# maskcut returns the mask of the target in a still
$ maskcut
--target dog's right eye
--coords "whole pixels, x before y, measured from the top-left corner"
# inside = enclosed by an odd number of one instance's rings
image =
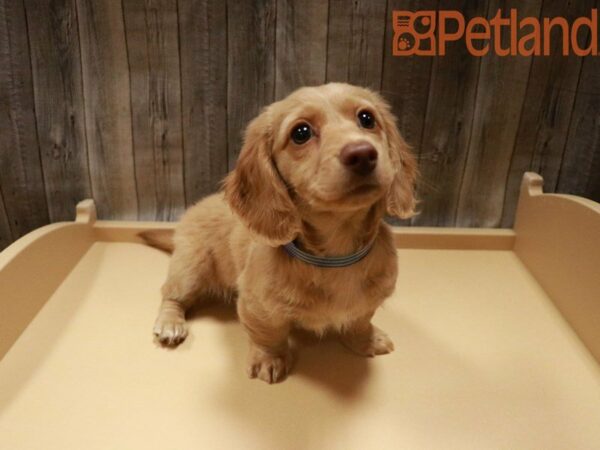
[[[300,123],[294,127],[292,131],[290,136],[294,143],[301,145],[307,142],[312,137],[313,133],[311,128],[309,124],[305,123]]]

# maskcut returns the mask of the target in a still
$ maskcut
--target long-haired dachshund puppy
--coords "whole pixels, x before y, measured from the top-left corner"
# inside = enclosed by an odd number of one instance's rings
[[[396,251],[390,230],[382,220],[385,214],[401,217],[412,216],[415,205],[413,190],[417,170],[415,160],[398,130],[389,107],[379,95],[367,89],[339,83],[332,83],[323,86],[302,88],[266,108],[249,124],[236,168],[225,178],[223,192],[207,197],[187,210],[172,237],[153,232],[142,233],[142,237],[150,244],[173,252],[167,279],[162,289],[163,300],[154,328],[158,341],[174,346],[186,338],[185,312],[195,300],[207,294],[236,297],[239,318],[250,338],[247,375],[272,383],[284,379],[292,363],[288,341],[291,328],[298,327],[320,333],[334,329],[347,347],[360,355],[371,356],[390,353],[394,345],[387,335],[370,322],[375,311],[394,290],[397,273]]]

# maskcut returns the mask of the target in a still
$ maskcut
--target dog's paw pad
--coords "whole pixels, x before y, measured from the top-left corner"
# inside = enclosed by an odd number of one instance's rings
[[[351,350],[360,355],[371,357],[390,353],[394,350],[394,346],[393,342],[385,332],[375,327],[373,327],[371,335],[367,337],[346,337],[341,341]]]
[[[374,334],[371,340],[370,350],[373,356],[385,354],[390,353],[394,350],[394,346],[393,342],[385,332],[378,330]]]
[[[154,326],[153,331],[156,338],[162,345],[175,346],[184,341],[188,334],[187,328],[185,320],[157,320]]]
[[[252,351],[248,362],[247,373],[250,378],[257,378],[270,384],[279,382],[284,380],[290,370],[291,364],[291,357],[289,354],[279,355],[275,355],[260,351]]]

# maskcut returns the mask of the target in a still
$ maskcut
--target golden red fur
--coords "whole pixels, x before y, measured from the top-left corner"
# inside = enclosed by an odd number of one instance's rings
[[[338,83],[299,89],[286,98],[269,106],[249,124],[236,168],[225,179],[223,192],[205,198],[188,210],[177,227],[172,241],[147,233],[147,241],[166,250],[174,249],[167,280],[162,288],[163,302],[153,331],[161,342],[176,344],[186,337],[185,310],[204,293],[236,296],[239,318],[250,336],[248,375],[274,383],[286,377],[291,361],[288,346],[288,335],[292,327],[300,327],[321,333],[329,329],[338,330],[343,343],[359,354],[371,356],[390,352],[394,348],[391,339],[369,322],[375,311],[394,289],[397,272],[396,251],[389,228],[382,220],[385,213],[401,217],[412,216],[415,205],[413,190],[417,169],[413,156],[398,130],[389,107],[379,95],[366,89]],[[339,256],[353,253],[375,239],[371,252],[358,263],[344,268],[319,268],[290,257],[280,246],[294,239],[300,248],[315,255]],[[357,142],[376,151],[376,167],[366,176],[358,176],[340,161],[340,153],[344,147]],[[290,133],[298,123],[309,124],[314,135],[301,145],[290,139]],[[361,127],[356,114],[367,110],[376,120],[373,128]]]

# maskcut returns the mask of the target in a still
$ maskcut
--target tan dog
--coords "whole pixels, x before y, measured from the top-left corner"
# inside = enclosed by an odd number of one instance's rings
[[[416,173],[415,161],[397,128],[389,107],[380,96],[366,89],[339,83],[299,89],[283,100],[272,104],[249,124],[237,166],[224,180],[224,192],[207,197],[188,210],[177,227],[171,243],[151,232],[142,235],[150,244],[170,250],[174,247],[167,280],[162,289],[163,300],[153,332],[161,342],[171,345],[180,343],[186,336],[185,311],[203,292],[231,297],[237,294],[237,308],[240,320],[250,336],[248,374],[270,383],[284,379],[291,365],[288,338],[292,326],[322,333],[329,329],[338,331],[344,344],[359,355],[372,356],[392,352],[393,344],[386,334],[371,324],[372,315],[394,289],[397,273],[396,251],[389,228],[382,220],[385,213],[401,217],[411,216],[415,205],[413,190]],[[363,259],[347,267],[317,267],[289,255],[282,246],[294,240],[298,248],[312,255],[333,257],[351,254],[373,243],[371,249]]]

